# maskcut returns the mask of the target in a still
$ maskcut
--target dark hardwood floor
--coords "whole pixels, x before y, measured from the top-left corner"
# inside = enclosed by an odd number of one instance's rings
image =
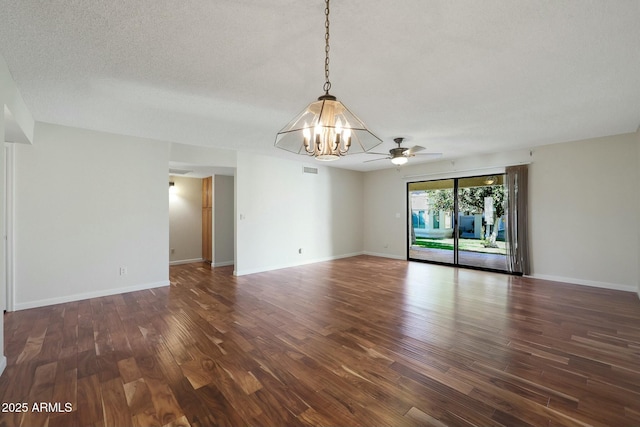
[[[427,264],[362,256],[233,278],[231,267],[210,269],[197,264],[170,267],[172,286],[5,314],[5,353],[9,363],[0,380],[1,426],[246,426],[533,426],[640,425],[640,302],[635,294]]]

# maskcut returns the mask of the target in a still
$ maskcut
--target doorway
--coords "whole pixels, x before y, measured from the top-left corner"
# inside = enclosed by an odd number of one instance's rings
[[[475,268],[494,271],[507,272],[506,220],[504,174],[498,174],[461,178],[413,182],[407,184],[407,191],[409,215],[408,239],[408,259],[413,260]]]

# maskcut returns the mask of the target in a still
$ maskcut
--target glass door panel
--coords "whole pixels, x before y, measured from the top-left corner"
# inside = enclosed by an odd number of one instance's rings
[[[489,175],[476,177],[458,179],[457,203],[458,209],[458,265],[477,267],[495,270],[507,270],[506,248],[505,241],[505,208],[504,175]]]
[[[455,180],[443,180],[408,183],[409,229],[409,245],[408,249],[409,259],[444,263],[455,263],[454,216],[454,192]]]
[[[408,183],[407,187],[409,212],[408,225],[408,259],[449,264],[501,271],[508,271],[507,263],[505,235],[506,218],[505,205],[504,174],[473,177]]]

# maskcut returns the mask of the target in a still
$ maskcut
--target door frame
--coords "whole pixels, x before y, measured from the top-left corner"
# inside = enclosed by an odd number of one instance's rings
[[[14,243],[15,187],[15,161],[14,144],[5,142],[4,165],[5,172],[3,205],[5,222],[5,232],[4,239],[5,249],[5,305],[4,309],[9,312],[14,311],[15,303],[15,281],[14,258],[15,250]]]
[[[477,178],[494,175],[505,175],[504,170],[500,172],[492,173],[483,172],[479,174],[455,176],[456,177],[439,177],[437,178],[406,182],[405,190],[407,199],[408,222],[406,230],[406,260],[412,261],[428,263],[493,272],[518,275],[517,273],[510,273],[508,270],[463,264],[459,263],[459,200],[458,195],[460,188],[459,180],[470,178]],[[452,216],[453,238],[453,262],[447,262],[414,258],[411,258],[412,227],[411,198],[409,187],[413,184],[422,182],[437,181],[442,180],[453,180],[453,211]]]

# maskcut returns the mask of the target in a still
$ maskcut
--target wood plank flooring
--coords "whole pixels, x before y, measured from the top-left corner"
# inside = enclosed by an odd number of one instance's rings
[[[0,426],[484,426],[535,426],[640,425],[640,302],[634,294],[419,263],[362,256],[234,278],[231,267],[211,269],[199,264],[171,266],[171,286],[5,314],[5,353],[9,363],[0,380]],[[18,412],[15,405],[26,403],[27,411]],[[33,404],[45,403],[42,411],[34,411]]]

